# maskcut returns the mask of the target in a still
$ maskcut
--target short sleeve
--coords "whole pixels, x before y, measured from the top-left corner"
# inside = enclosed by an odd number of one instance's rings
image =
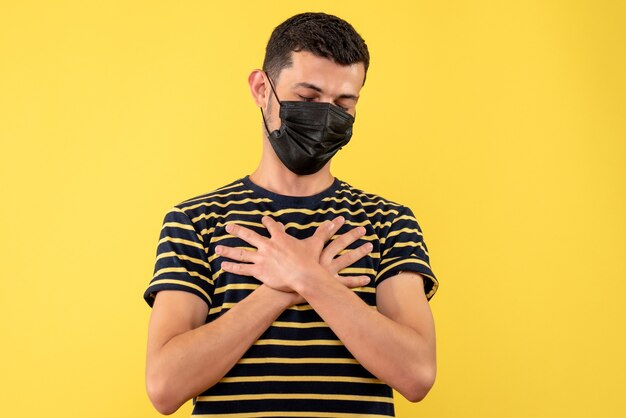
[[[413,271],[421,274],[424,278],[425,292],[429,301],[436,292],[439,284],[431,268],[427,246],[424,241],[422,231],[411,209],[403,205],[398,213],[391,221],[391,225],[386,229],[386,233],[381,238],[381,255],[381,259],[376,278],[376,286],[386,279],[395,275],[402,271]]]
[[[143,296],[148,305],[153,308],[156,293],[162,290],[178,290],[187,291],[195,294],[205,301],[210,308],[214,288],[209,264],[202,236],[196,230],[190,218],[181,209],[174,207],[168,211],[164,218],[156,251],[156,258],[153,276]]]

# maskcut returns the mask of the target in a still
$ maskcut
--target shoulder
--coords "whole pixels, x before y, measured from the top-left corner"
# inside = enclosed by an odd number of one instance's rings
[[[210,210],[215,210],[215,208],[223,207],[229,202],[237,199],[250,192],[245,186],[240,178],[220,186],[203,193],[188,198],[170,206],[169,212],[177,212],[185,215],[192,219]]]
[[[368,212],[372,214],[378,214],[386,218],[393,218],[411,212],[409,207],[395,200],[391,199],[377,191],[367,191],[362,188],[354,186],[348,182],[340,180],[341,184],[336,193],[336,198],[354,204],[359,204]]]
[[[246,193],[251,191],[247,190],[241,179],[237,179],[221,186],[178,202],[169,206],[165,213],[163,221],[164,225],[177,225],[186,224],[188,229],[190,225],[195,229],[205,229],[215,220],[215,216],[219,215],[223,211],[229,210],[229,201],[235,200]]]
[[[376,234],[382,242],[387,242],[388,238],[394,237],[403,239],[406,238],[406,231],[422,236],[422,229],[414,213],[409,206],[402,203],[395,199],[391,199],[385,194],[375,191],[366,191],[362,188],[356,187],[343,180],[337,194],[344,199],[350,199],[350,203],[338,203],[344,205],[349,204],[353,210],[357,208],[355,205],[366,214]]]
[[[202,204],[206,202],[211,202],[223,200],[226,198],[231,198],[238,193],[244,192],[246,188],[241,178],[210,190],[206,192],[189,198],[178,203],[173,207],[183,210],[187,210],[191,207],[194,207]]]

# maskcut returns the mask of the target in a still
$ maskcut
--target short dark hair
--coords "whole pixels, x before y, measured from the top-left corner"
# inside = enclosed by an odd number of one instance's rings
[[[369,54],[367,46],[364,40],[348,22],[335,16],[320,12],[307,12],[292,16],[274,29],[267,44],[263,65],[263,69],[273,80],[277,80],[281,70],[292,65],[291,53],[299,51],[307,51],[321,57],[327,58],[340,65],[347,65],[362,62],[365,68],[364,83],[369,65]]]

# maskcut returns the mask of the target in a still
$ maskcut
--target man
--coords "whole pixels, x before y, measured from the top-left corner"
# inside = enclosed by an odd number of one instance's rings
[[[274,29],[267,46],[263,70],[253,70],[248,80],[255,103],[262,109],[263,153],[257,170],[211,192],[179,203],[166,214],[157,251],[155,274],[143,296],[152,309],[149,327],[146,372],[147,391],[153,404],[161,413],[170,414],[193,397],[195,415],[239,417],[258,416],[394,416],[392,387],[412,402],[421,400],[432,387],[436,373],[435,336],[433,320],[428,301],[438,289],[420,228],[410,208],[356,188],[330,174],[330,158],[350,140],[359,94],[364,82],[370,57],[365,42],[347,22],[325,13],[302,13],[287,20]]]

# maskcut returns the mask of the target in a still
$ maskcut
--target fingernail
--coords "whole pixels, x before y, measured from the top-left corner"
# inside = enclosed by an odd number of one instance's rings
[[[364,278],[363,281],[363,285],[365,285],[369,283],[370,281],[370,279],[368,278]]]
[[[373,244],[371,243],[367,243],[366,245],[366,249],[369,251],[371,251],[373,248]]]
[[[222,247],[218,245],[218,246],[215,247],[215,252],[219,254],[220,253],[222,252]]]
[[[359,232],[361,233],[365,233],[366,231],[365,227],[361,226],[360,228],[359,226]]]
[[[340,224],[344,224],[343,223],[345,220],[346,219],[342,216],[339,216],[337,219],[337,220]]]

